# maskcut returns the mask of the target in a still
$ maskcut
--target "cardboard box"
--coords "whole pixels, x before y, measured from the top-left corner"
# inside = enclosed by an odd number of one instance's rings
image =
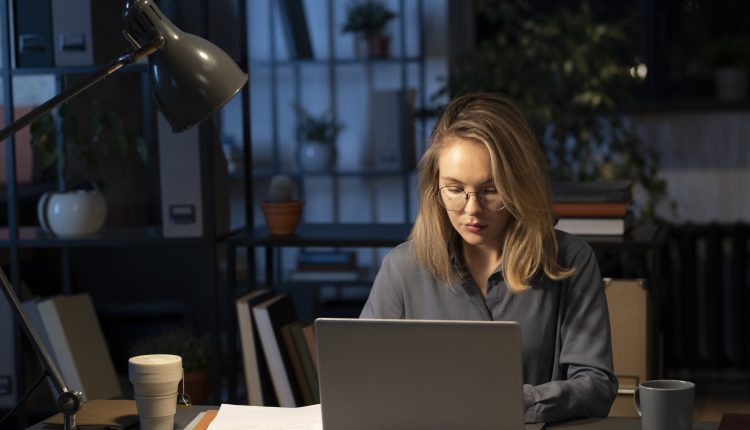
[[[648,309],[649,301],[644,279],[615,279],[605,278],[604,282],[611,324],[614,370],[619,382],[619,389],[618,394],[609,416],[628,417],[637,416],[633,403],[633,392],[640,382],[647,380],[648,376]]]

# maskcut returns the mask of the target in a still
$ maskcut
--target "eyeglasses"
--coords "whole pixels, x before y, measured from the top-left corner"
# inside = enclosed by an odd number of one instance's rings
[[[466,192],[463,188],[452,186],[446,186],[440,188],[436,194],[437,199],[440,205],[447,210],[452,211],[460,211],[465,208],[469,200],[471,194],[475,195],[479,201],[482,207],[490,211],[498,211],[502,210],[506,207],[500,194],[494,187],[489,187],[477,192]]]

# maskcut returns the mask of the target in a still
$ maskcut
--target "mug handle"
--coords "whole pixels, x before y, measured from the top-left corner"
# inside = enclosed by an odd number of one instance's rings
[[[640,386],[637,386],[634,391],[634,401],[635,409],[639,416],[640,418],[641,414],[640,405],[640,401],[639,390]]]

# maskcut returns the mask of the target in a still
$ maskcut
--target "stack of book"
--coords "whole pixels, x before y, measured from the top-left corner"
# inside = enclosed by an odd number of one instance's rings
[[[553,182],[552,186],[554,211],[558,217],[557,229],[573,234],[584,235],[624,235],[632,225],[632,216],[628,208],[632,197],[632,181],[613,181],[611,182]]]
[[[304,250],[299,252],[297,259],[297,268],[289,274],[289,280],[296,282],[320,282],[324,281],[335,282],[340,282],[355,281],[361,278],[361,270],[357,267],[356,254],[352,251],[332,251]]]
[[[236,300],[239,329],[244,371],[249,405],[267,406],[297,407],[320,403],[318,385],[314,329],[314,325],[299,321],[291,296],[284,293],[276,293],[269,289],[261,289],[247,294]]]
[[[59,295],[41,299],[32,299],[23,303],[22,307],[31,325],[37,333],[70,391],[81,391],[86,402],[92,399],[112,399],[122,397],[123,392],[91,298],[87,292],[67,296]],[[53,394],[57,391],[49,381]]]

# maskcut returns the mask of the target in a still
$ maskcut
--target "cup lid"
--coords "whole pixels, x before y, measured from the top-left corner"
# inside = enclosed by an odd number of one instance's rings
[[[130,374],[146,374],[159,373],[176,372],[178,373],[182,371],[182,360],[180,356],[168,354],[150,354],[148,355],[142,355],[129,358],[128,369]]]

